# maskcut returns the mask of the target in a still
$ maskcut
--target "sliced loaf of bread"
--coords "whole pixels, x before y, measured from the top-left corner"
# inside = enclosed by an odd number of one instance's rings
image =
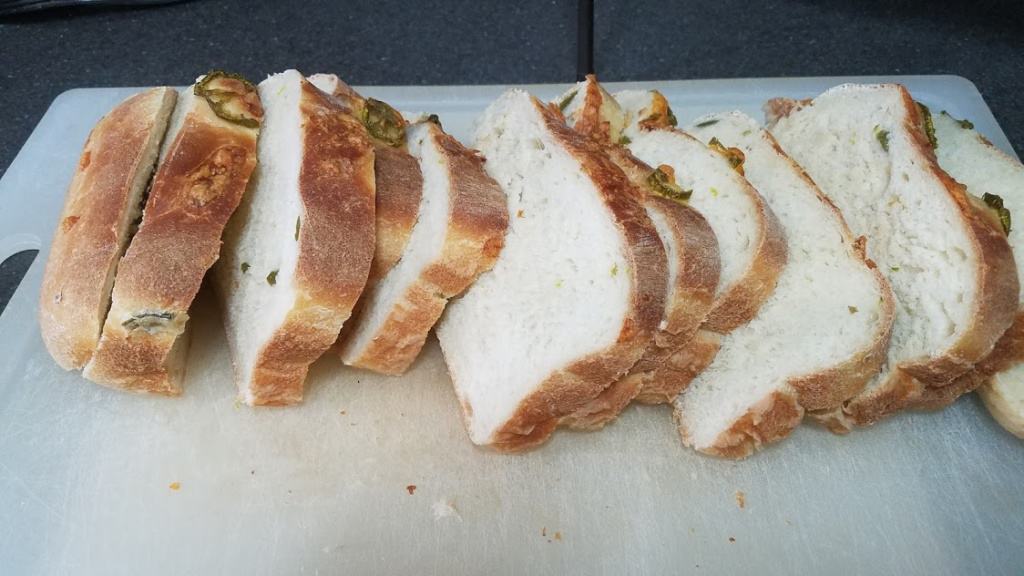
[[[161,87],[136,94],[122,102],[99,121],[92,130],[85,144],[51,243],[40,293],[38,317],[43,340],[50,354],[61,367],[67,370],[83,368],[96,350],[109,306],[117,265],[134,232],[134,223],[141,214],[145,191],[150,179],[177,95],[173,88]]]
[[[624,377],[610,386],[596,398],[563,420],[563,424],[579,429],[596,429],[609,422],[632,400],[648,403],[669,403],[693,376],[685,372],[703,364],[693,360],[714,351],[700,350],[694,337],[712,306],[719,276],[718,244],[711,227],[701,215],[686,204],[685,193],[675,185],[670,169],[655,169],[642,162],[619,144],[625,124],[625,114],[611,95],[590,75],[558,100],[570,126],[602,145],[609,157],[644,194],[644,206],[665,248],[668,260],[668,283],[662,321],[642,357]]]
[[[686,129],[699,140],[737,148],[744,156],[743,168],[746,176],[772,208],[786,232],[789,260],[778,279],[777,286],[751,321],[723,336],[716,358],[675,401],[675,415],[684,443],[702,452],[729,457],[745,457],[767,443],[784,438],[801,420],[805,410],[835,409],[860,392],[884,361],[893,319],[893,301],[889,287],[872,263],[864,258],[863,243],[851,234],[839,212],[757,122],[740,112],[702,116]]]
[[[258,86],[267,113],[259,145],[259,165],[251,188],[225,234],[223,257],[216,267],[215,284],[219,295],[240,398],[249,405],[280,405],[301,402],[308,366],[333,343],[366,283],[374,247],[374,151],[364,127],[344,106],[312,85],[294,69],[269,77]]]
[[[485,169],[503,189],[508,200],[509,226],[504,247],[492,270],[482,275],[462,297],[452,302],[436,329],[472,442],[505,451],[520,450],[546,441],[561,419],[598,395],[639,359],[662,317],[667,281],[667,259],[654,227],[641,205],[642,195],[595,143],[566,127],[557,108],[548,107],[522,90],[511,90],[492,103],[479,120],[474,144],[486,155]]]
[[[188,344],[188,312],[205,275],[218,258],[224,227],[240,202],[256,163],[256,143],[262,116],[261,104],[254,86],[238,76],[212,71],[180,94],[160,155],[160,164],[152,180],[141,223],[117,269],[110,305],[97,350],[83,372],[85,377],[100,384],[133,391],[180,395]]]
[[[1024,233],[1019,226],[1011,225],[1011,214],[1015,216],[1024,214],[1024,167],[1019,160],[1001,151],[976,131],[970,122],[956,119],[943,112],[934,117],[935,151],[940,166],[955,179],[966,186],[969,194],[978,197],[994,211],[994,215],[1002,217],[1000,224],[1007,233],[1007,238],[1015,255],[1024,255]],[[1016,317],[1013,324],[1001,338],[992,352],[973,369],[974,374],[965,375],[964,389],[980,383],[979,393],[993,415],[1008,431],[1024,439],[1024,299],[1019,299]],[[1024,266],[1017,265],[1018,283],[1024,285]]]
[[[809,102],[771,101],[765,106],[772,132],[787,153],[799,163],[842,212],[854,233],[867,237],[867,256],[876,262],[891,284],[896,300],[896,314],[887,360],[880,374],[863,391],[839,409],[819,415],[834,431],[870,424],[891,413],[913,405],[931,388],[942,389],[987,355],[1012,322],[1018,305],[1018,279],[1010,248],[1002,229],[971,202],[963,187],[952,180],[937,164],[925,128],[925,117],[906,89],[897,84],[879,85],[844,85],[831,89]]]
[[[753,318],[765,300],[772,292],[787,259],[784,232],[772,210],[758,192],[741,174],[742,166],[737,157],[715,150],[675,127],[676,120],[664,96],[655,91],[625,91],[614,96],[626,116],[622,140],[636,157],[648,164],[672,171],[677,185],[690,193],[688,204],[705,218],[717,238],[720,264],[720,277],[712,306],[702,326],[686,348],[689,359],[678,359],[673,385],[656,399],[668,399],[671,393],[684,389],[690,380],[710,363],[718,348],[720,337]]]
[[[333,74],[314,74],[308,80],[323,91],[335,97],[353,112],[366,126],[375,151],[374,170],[376,191],[375,202],[375,250],[367,284],[368,290],[400,260],[410,238],[420,207],[423,185],[419,161],[409,153],[405,132],[406,120],[393,108],[381,101],[365,98]]]
[[[407,131],[409,153],[419,160],[423,177],[423,196],[418,217],[400,261],[363,298],[360,313],[349,322],[353,327],[341,345],[341,357],[346,364],[387,374],[402,374],[419,353],[431,328],[441,315],[449,299],[463,292],[480,273],[491,268],[503,245],[508,216],[505,196],[500,187],[484,171],[484,159],[474,151],[466,148],[432,122],[420,122]]]

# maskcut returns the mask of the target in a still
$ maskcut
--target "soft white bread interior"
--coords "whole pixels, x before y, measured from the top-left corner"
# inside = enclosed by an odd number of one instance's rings
[[[935,150],[940,166],[959,182],[967,187],[967,193],[980,198],[993,209],[996,216],[1003,216],[1009,229],[1007,237],[1015,256],[1024,254],[1024,234],[1018,225],[1012,225],[1010,218],[1024,213],[1024,166],[1020,161],[998,149],[974,129],[970,121],[958,120],[943,112],[934,116]],[[998,342],[992,353],[974,368],[983,383],[978,390],[990,412],[1006,429],[1024,439],[1024,301],[1019,300],[1017,314],[1013,324]],[[1024,267],[1017,266],[1018,284],[1024,284]]]
[[[418,216],[405,250],[397,264],[362,298],[361,312],[350,322],[354,327],[341,345],[341,357],[346,364],[388,374],[402,374],[417,356],[430,330],[443,311],[448,299],[461,293],[481,272],[490,269],[501,250],[508,218],[505,196],[500,187],[484,171],[482,157],[461,145],[433,122],[414,124],[407,132],[409,154],[419,160],[423,179],[423,194]]]
[[[55,230],[40,291],[39,316],[41,335],[50,354],[63,369],[81,369],[89,361],[97,346],[109,306],[117,265],[129,242],[142,208],[144,193],[149,182],[177,95],[173,88],[159,87],[134,95],[119,104],[98,122],[87,139]]]
[[[308,366],[333,343],[365,284],[374,247],[373,149],[362,125],[347,109],[309,83],[294,69],[273,75],[259,84],[266,113],[259,145],[259,166],[244,202],[226,230],[222,260],[216,266],[215,283],[220,299],[240,397],[250,405],[299,403]]]
[[[508,200],[509,226],[504,248],[492,270],[482,275],[461,298],[453,301],[436,329],[472,441],[501,450],[520,450],[546,440],[562,418],[603,391],[639,358],[662,316],[667,278],[665,253],[640,203],[640,195],[597,145],[569,129],[558,112],[520,90],[510,90],[491,104],[479,120],[474,143],[486,157],[485,169],[503,189]]]
[[[789,260],[778,279],[777,287],[751,321],[723,336],[716,358],[675,401],[676,420],[685,443],[703,452],[730,457],[746,457],[764,444],[783,438],[801,421],[804,410],[833,409],[858,393],[872,376],[877,373],[885,356],[893,315],[891,291],[873,264],[865,260],[862,243],[853,237],[839,213],[796,164],[781,151],[774,140],[757,122],[740,112],[706,115],[686,128],[691,135],[705,142],[715,139],[724,146],[737,148],[744,154],[743,171],[774,211],[786,232]]]
[[[659,329],[649,343],[643,356],[626,375],[572,415],[563,420],[564,424],[577,429],[597,429],[610,421],[632,400],[648,403],[670,403],[692,377],[692,372],[703,368],[707,361],[701,360],[715,352],[694,337],[714,303],[719,274],[718,244],[713,231],[705,219],[686,203],[685,192],[675,184],[670,168],[653,168],[637,158],[621,145],[627,115],[614,99],[598,82],[594,75],[589,75],[556,101],[573,129],[601,144],[609,157],[644,194],[643,205],[659,236],[668,257],[668,278],[665,307]]]
[[[189,309],[208,270],[219,257],[223,229],[240,202],[256,162],[256,144],[262,112],[255,86],[238,76],[214,70],[181,93],[164,142],[157,171],[153,177],[139,227],[119,263],[100,342],[83,373],[86,378],[104,385],[130,391],[180,395],[188,343]]]
[[[842,212],[854,233],[867,237],[867,254],[888,278],[896,298],[896,315],[887,359],[881,373],[840,411],[822,415],[833,429],[873,423],[888,414],[914,404],[929,389],[940,390],[988,354],[1015,317],[1018,299],[1017,274],[1004,232],[970,201],[964,190],[939,168],[929,144],[921,111],[903,86],[891,85],[843,85],[827,91],[810,102],[772,101],[766,107],[772,131],[787,153],[799,163]]]

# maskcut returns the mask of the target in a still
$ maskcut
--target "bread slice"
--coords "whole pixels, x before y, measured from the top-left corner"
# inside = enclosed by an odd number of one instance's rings
[[[422,122],[411,127],[407,134],[409,151],[421,164],[424,184],[422,204],[407,247],[398,263],[363,299],[361,311],[350,323],[354,328],[341,346],[341,357],[346,364],[382,373],[395,375],[403,373],[418,355],[431,328],[441,315],[449,299],[463,292],[480,273],[490,269],[501,250],[508,221],[505,196],[500,187],[484,172],[482,156],[463,146],[432,122]]]
[[[881,373],[857,396],[846,403],[842,409],[820,415],[833,430],[874,423],[889,414],[911,405],[931,388],[941,389],[985,357],[1013,321],[1018,301],[1018,279],[1012,255],[1002,230],[972,204],[964,189],[939,168],[924,130],[922,113],[902,85],[839,85],[807,103],[772,101],[766,107],[772,132],[789,155],[801,164],[828,197],[839,207],[854,233],[868,237],[867,255],[878,264],[892,286],[896,301],[896,315],[887,360]]]
[[[374,247],[374,152],[364,126],[343,106],[311,84],[294,69],[268,77],[258,87],[267,113],[259,145],[259,164],[253,185],[225,235],[224,255],[215,272],[240,398],[249,405],[280,405],[301,402],[308,365],[318,358],[334,341],[362,291],[368,275]]]
[[[675,415],[684,443],[702,452],[733,458],[748,456],[765,444],[785,437],[801,421],[804,410],[834,409],[861,391],[868,380],[878,372],[884,359],[894,315],[891,291],[876,267],[864,257],[863,240],[854,238],[838,211],[757,122],[740,112],[702,116],[686,129],[702,142],[714,141],[742,151],[744,173],[765,199],[785,229],[789,258],[775,288],[753,320],[723,336],[716,358],[675,401]]]
[[[940,166],[955,179],[967,187],[967,192],[976,197],[987,198],[989,203],[1002,205],[1009,212],[1006,216],[1024,214],[1024,164],[995,147],[974,129],[970,122],[955,119],[943,111],[934,117],[935,151]],[[1024,301],[1018,293],[1018,306],[1014,323],[1000,339],[991,353],[968,374],[962,377],[961,387],[967,389],[980,383],[979,393],[993,416],[1011,433],[1024,438],[1024,338]],[[1014,226],[1007,220],[1008,228],[1007,239],[1015,255],[1024,255],[1024,235],[1019,226]],[[1017,266],[1018,284],[1024,284],[1024,267]]]
[[[693,375],[685,372],[695,366],[694,352],[704,354],[694,340],[697,330],[704,321],[713,303],[719,276],[718,243],[708,222],[678,195],[671,199],[664,195],[682,192],[674,187],[670,171],[657,171],[644,163],[619,144],[625,124],[625,113],[591,74],[559,99],[569,125],[602,145],[609,157],[639,189],[645,192],[643,204],[666,250],[668,261],[668,283],[662,321],[642,357],[625,376],[607,388],[596,398],[563,420],[563,424],[578,429],[598,429],[616,416],[632,400],[653,404],[671,402]]]
[[[41,288],[38,317],[43,340],[51,356],[64,369],[82,369],[95,352],[109,305],[117,265],[129,242],[142,207],[143,194],[150,179],[177,95],[173,88],[161,87],[136,94],[122,102],[97,123],[87,139],[54,234]]]
[[[212,71],[179,96],[139,227],[117,269],[110,307],[96,352],[85,368],[84,377],[102,384],[127,390],[175,395],[180,393],[187,347],[188,310],[207,271],[218,258],[222,229],[239,203],[256,162],[256,142],[262,111],[254,86],[237,76]]]
[[[1024,386],[1020,386],[1024,378],[1024,363],[1017,363],[992,375],[979,389],[979,393],[986,407],[999,424],[1018,438],[1024,439]]]
[[[406,120],[395,110],[383,102],[365,98],[333,74],[314,74],[308,80],[323,91],[336,97],[367,125],[375,154],[374,170],[376,187],[375,206],[375,222],[376,232],[375,251],[366,289],[370,289],[396,265],[405,250],[419,213],[424,183],[418,160],[410,154],[404,132]],[[382,123],[376,119],[383,117],[391,121]]]
[[[522,90],[510,90],[490,105],[478,122],[475,144],[486,155],[485,169],[505,191],[510,218],[505,246],[492,270],[482,275],[461,298],[453,301],[436,329],[472,442],[504,451],[520,450],[546,441],[561,419],[602,392],[641,356],[662,317],[667,279],[665,252],[641,204],[641,195],[596,144],[568,128],[556,108],[547,107]]]
[[[721,336],[751,320],[774,289],[787,257],[785,237],[777,218],[767,203],[722,150],[715,150],[675,127],[675,118],[664,96],[655,91],[626,91],[614,95],[626,116],[623,141],[634,155],[651,166],[665,166],[673,172],[678,185],[692,193],[687,203],[706,219],[718,240],[720,275],[714,302],[701,328],[688,346],[689,364],[684,366],[682,358],[675,362],[678,367],[674,386],[661,396],[666,399],[674,391],[684,389],[692,377],[702,371],[714,358]]]

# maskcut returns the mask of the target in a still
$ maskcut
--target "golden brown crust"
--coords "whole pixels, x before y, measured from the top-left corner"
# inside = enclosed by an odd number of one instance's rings
[[[366,287],[367,291],[397,263],[404,251],[416,220],[422,195],[423,180],[418,161],[408,153],[406,146],[396,147],[375,140],[371,137],[375,151],[374,171],[376,188],[375,211],[376,242],[375,251]],[[334,74],[323,74],[313,77],[315,82],[329,91],[331,96],[351,111],[365,107],[366,99]]]
[[[418,161],[405,150],[377,144],[375,148],[375,161],[374,170],[376,185],[376,245],[368,285],[372,285],[386,274],[397,263],[405,249],[415,224],[422,195],[423,180]]]
[[[186,328],[189,308],[207,271],[218,258],[221,234],[227,221],[239,203],[256,163],[256,141],[258,129],[245,127],[222,119],[215,114],[205,99],[196,97],[154,177],[139,229],[118,266],[111,306],[96,353],[86,368],[84,376],[98,383],[121,389],[174,395],[180,393],[180,374],[169,364],[175,344]],[[154,313],[171,316],[151,327],[131,324],[140,315]]]
[[[429,135],[444,157],[450,179],[448,225],[443,248],[437,259],[425,268],[418,279],[406,288],[403,298],[393,308],[368,345],[346,362],[351,365],[391,375],[403,374],[415,359],[422,347],[430,330],[442,313],[449,299],[463,292],[479,275],[493,266],[504,244],[504,237],[508,224],[508,210],[505,196],[499,185],[483,170],[484,159],[476,151],[466,148],[434,124],[427,126]]]
[[[573,129],[580,133],[589,137],[600,143],[612,145],[617,144],[611,141],[611,124],[601,113],[604,97],[594,74],[587,76],[584,88],[583,101],[579,109],[579,113],[574,122]],[[577,94],[577,99],[581,96]]]
[[[720,264],[717,240],[713,231],[705,219],[693,209],[663,198],[652,197],[647,200],[648,210],[658,210],[669,224],[677,249],[678,270],[674,285],[670,289],[663,325],[651,340],[644,355],[631,370],[631,374],[642,374],[643,386],[638,392],[639,400],[644,403],[670,402],[710,363],[718,349],[717,338],[694,339],[698,330],[707,317],[715,300],[715,291],[719,280]],[[708,347],[708,341],[713,341],[715,345]]]
[[[308,367],[333,343],[366,284],[374,249],[374,149],[363,126],[347,109],[303,79],[301,83],[300,110],[304,151],[300,167],[298,188],[302,209],[298,256],[293,283],[296,300],[285,321],[260,351],[249,386],[251,403],[259,405],[293,404],[301,400]]]
[[[632,301],[616,343],[603,351],[589,355],[552,374],[528,397],[522,401],[514,414],[492,438],[492,445],[496,450],[508,452],[522,450],[544,442],[555,428],[562,417],[569,415],[595,397],[629,369],[643,353],[663,314],[666,289],[667,263],[664,249],[641,203],[643,194],[603,152],[601,146],[567,127],[556,107],[546,107],[534,98],[534,104],[549,131],[581,164],[588,176],[595,182],[623,237],[632,287]]]
[[[130,240],[130,227],[144,188],[151,174],[176,96],[173,88],[161,87],[137,94],[123,101],[96,124],[86,142],[57,224],[40,291],[39,320],[43,341],[54,360],[64,369],[80,369],[89,361],[97,347],[108,306],[117,263]]]

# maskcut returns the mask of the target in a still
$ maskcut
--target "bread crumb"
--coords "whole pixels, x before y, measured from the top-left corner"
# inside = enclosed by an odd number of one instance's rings
[[[735,543],[736,541],[735,537],[730,536],[728,540],[729,540],[730,543]]]
[[[554,539],[557,541],[561,541],[562,540],[562,536],[560,531],[556,531],[554,535]]]
[[[347,415],[347,411],[345,410],[340,410],[339,414],[343,416],[346,415]]]
[[[436,521],[444,518],[454,518],[461,521],[461,516],[455,506],[454,501],[444,499],[436,501],[432,506],[432,510]]]
[[[745,492],[737,490],[734,495],[737,504],[740,509],[745,509]]]
[[[418,486],[415,485],[409,485],[406,487],[406,491],[407,489],[409,495],[413,495]]]
[[[546,537],[546,527],[542,527],[542,529],[541,533],[542,537]]]
[[[519,209],[516,214],[518,218],[523,218],[524,216],[524,211],[521,209]]]
[[[176,491],[180,490],[181,486],[180,482],[173,482],[169,484],[169,488],[174,491]]]

